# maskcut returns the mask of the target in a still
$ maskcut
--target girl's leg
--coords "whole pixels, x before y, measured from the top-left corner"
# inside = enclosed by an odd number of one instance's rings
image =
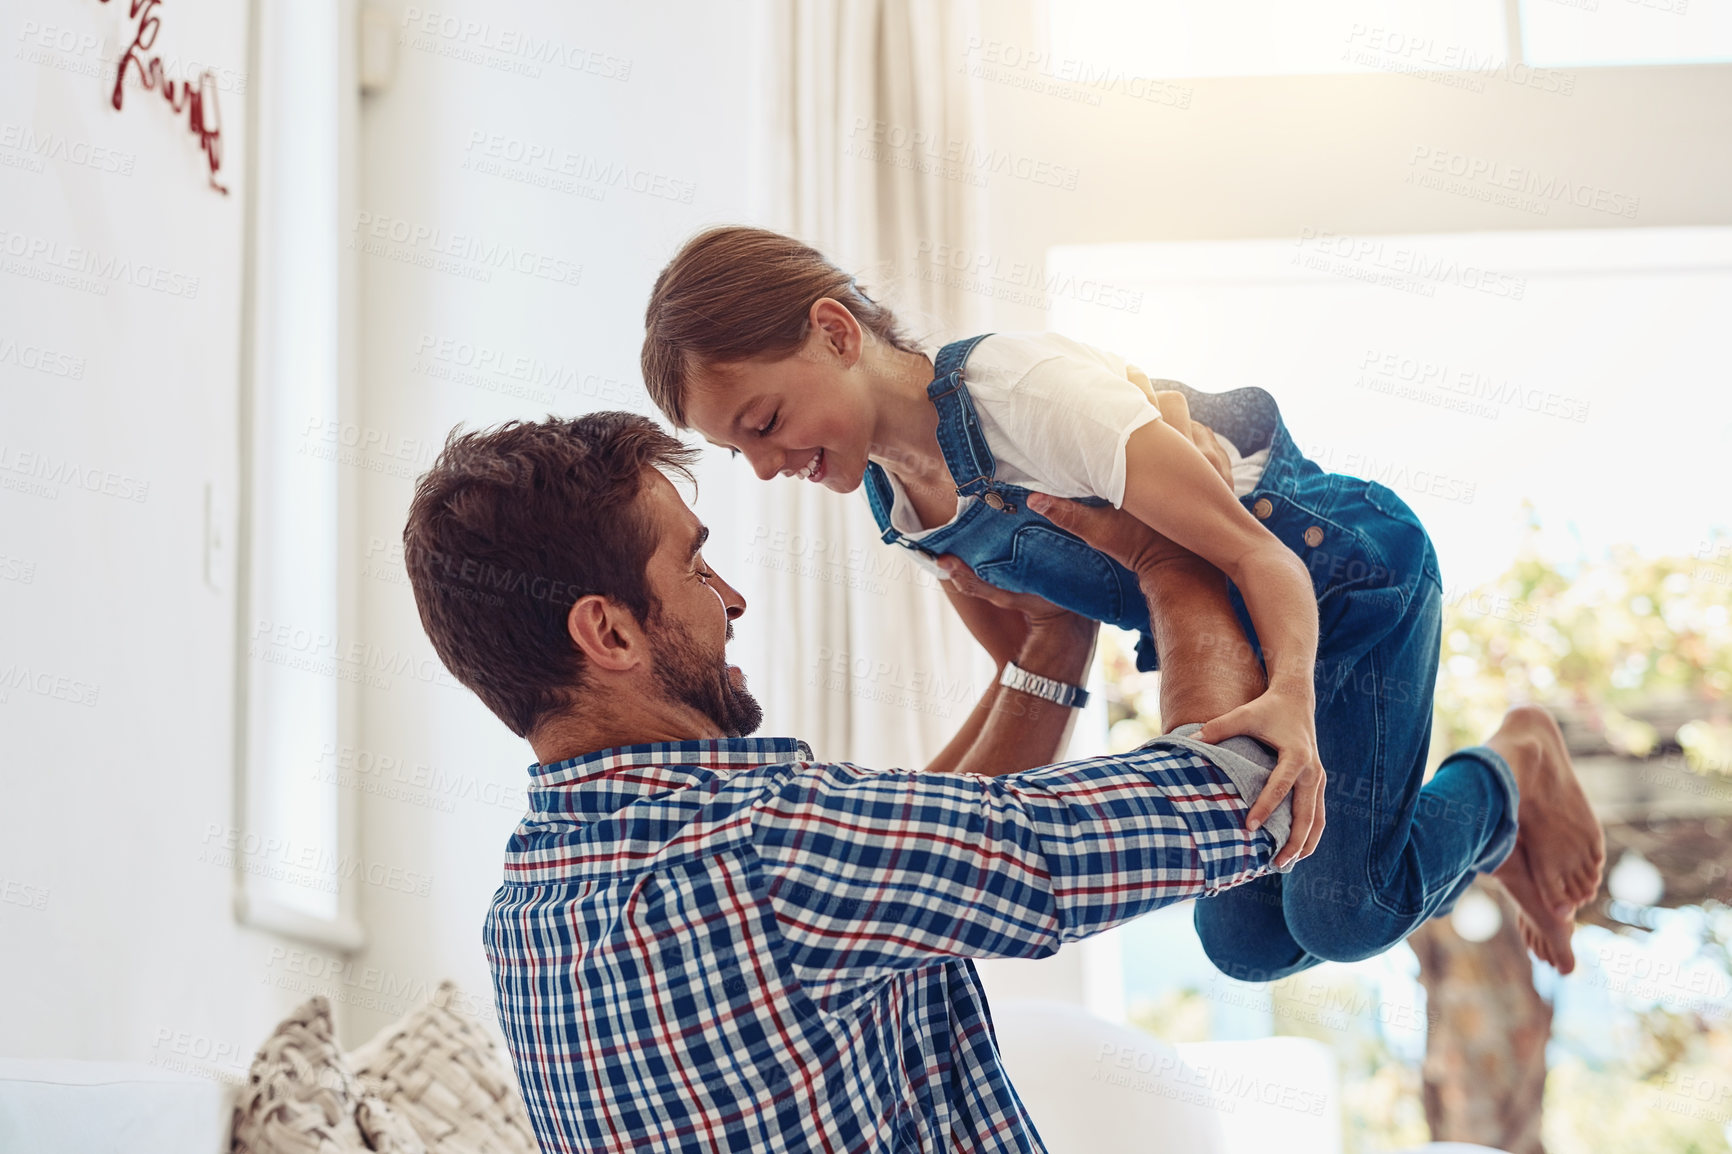
[[[1428,918],[1449,909],[1477,873],[1496,869],[1515,844],[1518,797],[1511,769],[1497,753],[1481,746],[1452,756],[1428,784],[1422,781],[1430,742],[1432,704],[1440,650],[1441,588],[1428,574],[1411,587],[1407,606],[1395,588],[1345,591],[1334,637],[1351,637],[1361,624],[1399,622],[1343,670],[1319,661],[1318,742],[1327,777],[1325,831],[1314,855],[1298,863],[1284,881],[1283,905],[1286,924],[1295,941],[1309,953],[1328,960],[1352,961],[1374,956],[1403,939]]]
[[[1324,959],[1309,953],[1296,942],[1286,924],[1282,891],[1285,875],[1268,874],[1213,896],[1194,901],[1193,923],[1206,955],[1222,974],[1236,980],[1250,982],[1273,982],[1314,966]]]

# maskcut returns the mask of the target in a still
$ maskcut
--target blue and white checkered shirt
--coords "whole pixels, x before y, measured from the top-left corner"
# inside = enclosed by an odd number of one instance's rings
[[[1279,844],[1268,828],[1246,834],[1247,805],[1224,772],[1178,745],[993,777],[814,764],[805,745],[790,739],[735,739],[624,746],[534,769],[529,813],[508,844],[505,875],[484,926],[500,1016],[542,1151],[739,1151],[743,1152],[1038,1151],[1043,1147],[1002,1065],[973,957],[1033,958],[1172,902],[1214,892],[1266,872]]]

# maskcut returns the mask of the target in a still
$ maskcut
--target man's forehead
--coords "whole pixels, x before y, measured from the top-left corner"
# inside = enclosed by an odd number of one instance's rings
[[[671,479],[657,469],[650,469],[645,493],[657,524],[665,531],[664,538],[671,536],[679,538],[677,545],[681,548],[701,526],[699,519]]]

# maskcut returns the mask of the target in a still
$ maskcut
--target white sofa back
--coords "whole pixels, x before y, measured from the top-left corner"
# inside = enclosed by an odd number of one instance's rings
[[[994,1027],[1008,1071],[1050,1154],[1123,1154],[1180,1150],[1190,1154],[1339,1154],[1342,1140],[1336,1062],[1326,1045],[1302,1038],[1170,1045],[1142,1031],[1098,1018],[1073,1003],[1028,999],[1007,999],[991,1003]]]
[[[132,1063],[0,1059],[0,1151],[34,1154],[92,1154],[99,1151],[124,1151],[128,1154],[222,1154],[227,1150],[233,1088],[214,1080]]]

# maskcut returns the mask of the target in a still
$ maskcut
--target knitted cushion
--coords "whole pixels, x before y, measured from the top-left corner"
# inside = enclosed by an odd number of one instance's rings
[[[367,1094],[334,1042],[329,1002],[317,995],[292,1012],[268,1038],[251,1065],[248,1082],[238,1094],[232,1127],[231,1154],[428,1154],[417,1134],[383,1102]]]
[[[410,1122],[432,1154],[540,1154],[509,1060],[479,1023],[450,1008],[461,997],[455,984],[447,980],[439,985],[430,1001],[349,1055],[350,1063],[369,1092],[388,1104],[394,1113]]]

